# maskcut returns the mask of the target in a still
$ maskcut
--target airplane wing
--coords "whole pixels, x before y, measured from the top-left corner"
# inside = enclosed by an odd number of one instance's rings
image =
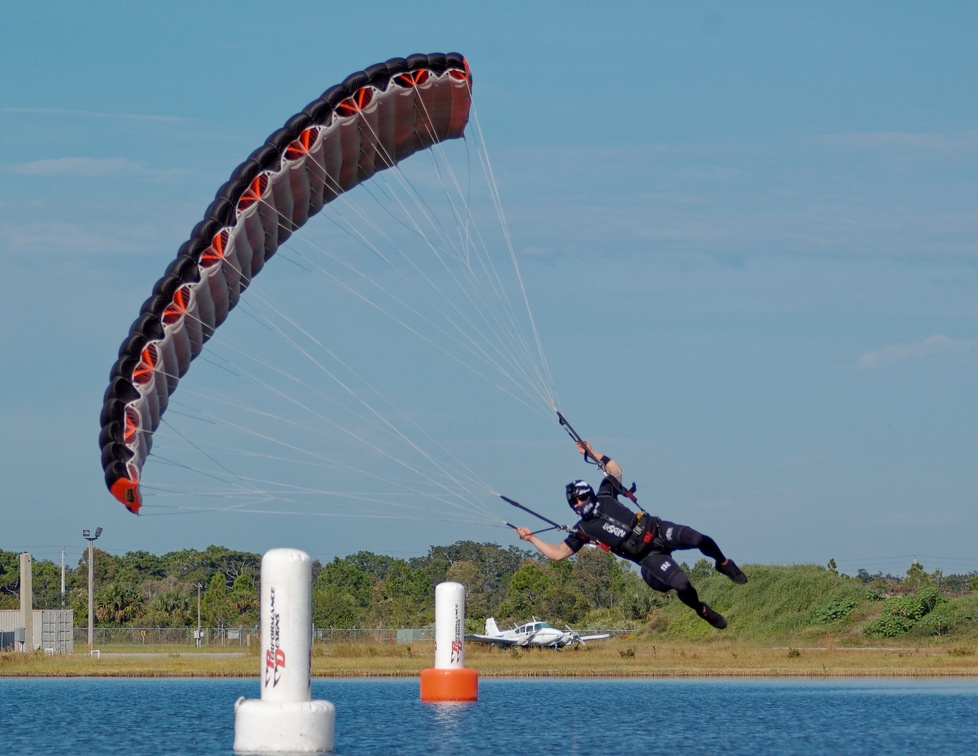
[[[605,633],[603,634],[594,635],[586,636],[581,636],[578,640],[585,642],[596,640],[608,639],[612,635],[609,633]]]
[[[520,640],[502,637],[477,634],[466,634],[463,639],[474,641],[480,643],[494,644],[503,647],[509,647],[521,644]]]

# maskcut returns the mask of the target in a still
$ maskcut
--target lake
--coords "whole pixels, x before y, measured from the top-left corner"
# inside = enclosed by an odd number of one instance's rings
[[[418,679],[314,679],[312,698],[330,700],[336,707],[335,754],[630,754],[666,752],[697,754],[978,753],[978,679],[694,679],[481,679],[478,702],[463,704],[425,704],[420,702]],[[238,697],[258,698],[258,679],[113,679],[97,678],[39,679],[4,678],[0,680],[0,751],[4,754],[72,753],[109,754],[233,754],[234,703]]]

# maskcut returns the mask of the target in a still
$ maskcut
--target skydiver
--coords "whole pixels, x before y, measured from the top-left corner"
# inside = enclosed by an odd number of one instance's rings
[[[567,502],[580,518],[564,542],[552,544],[542,540],[525,527],[517,527],[516,531],[521,539],[529,542],[546,557],[555,561],[561,561],[576,553],[589,541],[595,541],[599,546],[639,565],[643,579],[653,590],[664,593],[675,589],[680,600],[716,629],[724,629],[727,625],[726,619],[700,599],[688,577],[671,556],[674,550],[696,549],[715,561],[716,570],[738,584],[747,584],[747,577],[733,561],[726,558],[714,540],[688,526],[662,520],[643,513],[635,514],[617,498],[625,490],[622,485],[622,469],[615,461],[594,451],[588,442],[577,442],[578,450],[588,458],[600,461],[606,475],[596,494],[587,481],[577,480],[566,485]]]

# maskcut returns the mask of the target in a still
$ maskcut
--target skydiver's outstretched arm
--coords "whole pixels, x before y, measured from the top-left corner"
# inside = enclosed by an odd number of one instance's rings
[[[538,551],[549,559],[555,561],[561,561],[569,557],[574,553],[566,543],[552,544],[540,539],[527,528],[523,527],[517,527],[516,531],[520,538],[531,543]]]
[[[587,441],[577,442],[577,449],[584,455],[586,459],[589,457],[597,462],[600,461],[608,475],[614,478],[621,484],[622,478],[622,469],[619,464],[612,459],[595,451]]]

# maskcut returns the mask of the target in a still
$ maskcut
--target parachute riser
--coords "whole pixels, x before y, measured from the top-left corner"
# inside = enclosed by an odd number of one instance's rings
[[[561,525],[553,521],[512,499],[503,495],[499,495],[501,499],[509,504],[522,510],[547,523],[552,527],[537,531],[534,534],[547,531],[553,529],[561,530],[570,533],[574,531],[565,525]],[[507,525],[515,530],[517,527],[507,522]]]
[[[530,535],[537,535],[541,533],[548,532],[559,528],[552,526],[531,532]],[[511,523],[505,521],[505,525],[515,530],[519,527]]]
[[[596,459],[587,452],[587,444],[566,419],[558,409],[556,413],[560,424],[576,444],[584,450],[585,461],[599,467],[615,488],[617,493],[626,497],[637,506],[639,510],[648,515],[650,514],[639,503],[635,494],[636,486],[634,482],[627,488],[614,476],[608,474],[607,468],[601,459]]]

